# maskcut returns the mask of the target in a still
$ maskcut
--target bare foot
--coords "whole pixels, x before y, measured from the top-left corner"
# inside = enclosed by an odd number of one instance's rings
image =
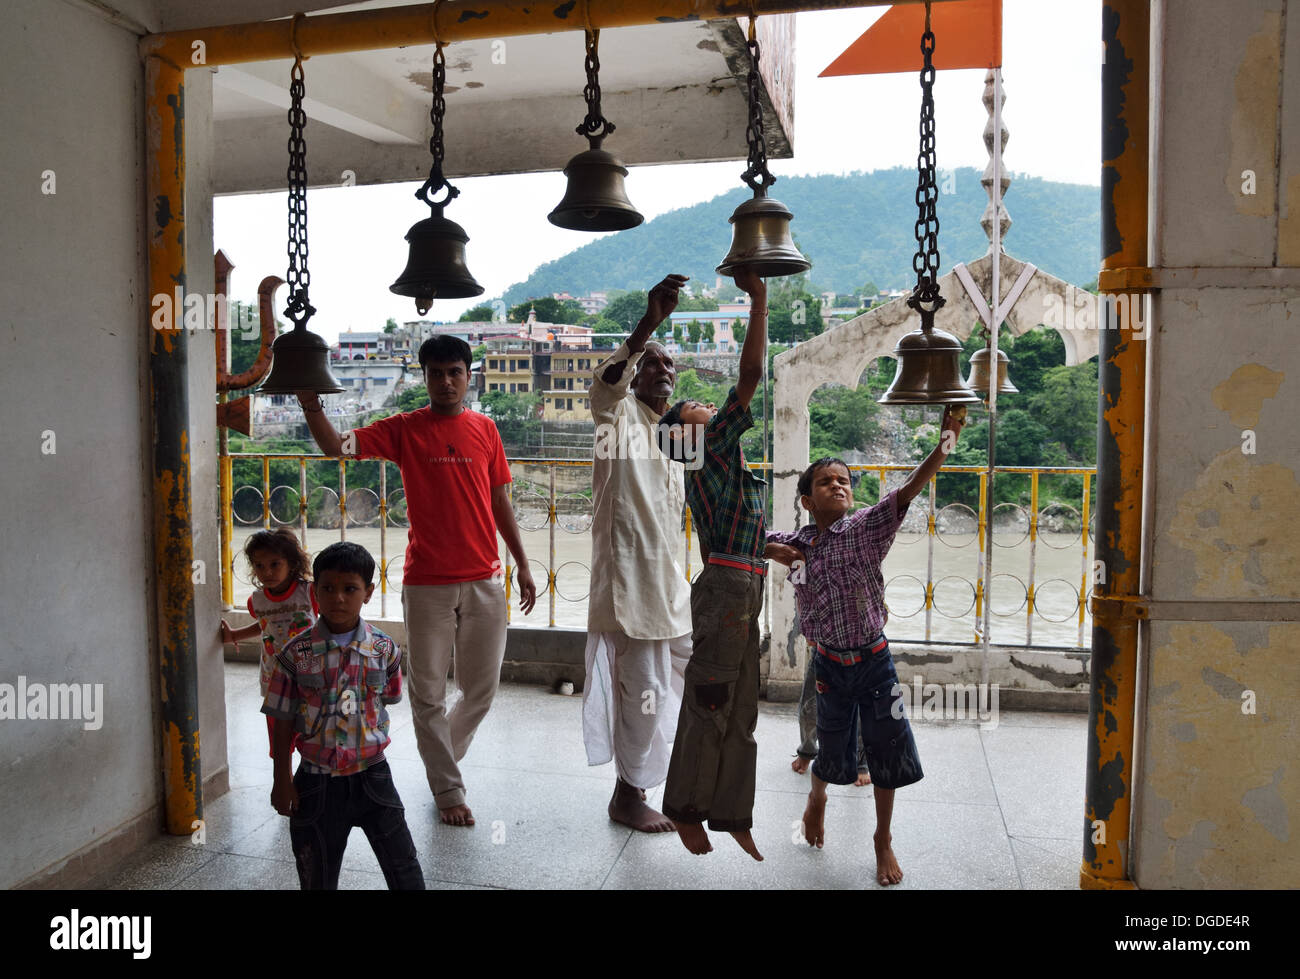
[[[791,764],[792,770],[797,774],[803,775],[807,772],[810,764],[810,760],[797,755]]]
[[[892,850],[892,836],[881,837],[877,834],[874,839],[877,862],[877,880],[879,884],[886,886],[900,883],[903,879],[903,873]]]
[[[803,826],[805,838],[810,845],[821,849],[824,841],[824,813],[826,802],[826,797],[816,798],[811,791],[808,797],[808,801],[803,818]]]
[[[713,850],[703,823],[687,823],[683,822],[673,824],[684,846],[692,853],[698,855],[707,854]]]
[[[871,784],[870,774],[866,771],[858,771],[855,786],[859,787],[863,787]]]
[[[673,822],[661,813],[646,804],[643,791],[620,780],[617,783],[608,807],[609,819],[638,831],[650,833],[671,832],[675,828]]]
[[[764,859],[758,850],[749,830],[731,832],[732,836],[744,851],[752,856],[755,860],[760,862]]]
[[[455,806],[439,809],[439,818],[444,824],[458,826],[474,826],[475,822],[472,812],[467,805],[462,804]]]

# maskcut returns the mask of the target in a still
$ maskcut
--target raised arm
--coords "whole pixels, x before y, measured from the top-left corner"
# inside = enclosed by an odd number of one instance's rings
[[[304,413],[308,427],[319,448],[325,456],[336,458],[342,456],[342,438],[326,415],[322,398],[313,392],[301,391],[297,393],[298,402]]]
[[[736,389],[737,400],[747,408],[763,376],[767,337],[767,314],[766,287],[764,281],[750,270],[744,268],[734,276],[735,284],[751,297],[750,318],[739,361],[739,373]]]
[[[941,425],[941,432],[939,442],[931,453],[909,476],[907,480],[898,491],[899,508],[911,502],[929,482],[942,466],[946,458],[955,447],[961,429],[965,423],[965,411],[954,414],[954,406],[949,405],[945,409]]]
[[[676,308],[679,290],[690,278],[677,274],[670,274],[649,291],[647,310],[625,343],[632,354],[641,352],[652,333]],[[608,384],[617,384],[626,366],[627,361],[620,361],[607,367],[601,378]]]

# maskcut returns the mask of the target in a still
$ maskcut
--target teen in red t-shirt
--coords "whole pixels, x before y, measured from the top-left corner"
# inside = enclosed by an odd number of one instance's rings
[[[417,742],[443,823],[473,825],[458,764],[491,705],[498,685],[506,638],[506,604],[496,540],[498,530],[515,560],[521,610],[531,612],[537,595],[508,493],[511,476],[495,423],[465,406],[472,352],[464,340],[439,334],[423,342],[418,356],[430,398],[429,407],[389,417],[341,437],[324,413],[319,397],[309,391],[298,393],[309,428],[326,457],[388,458],[401,470],[410,526],[402,593],[410,656],[409,689]],[[463,698],[446,711],[446,678],[455,653],[455,679]]]

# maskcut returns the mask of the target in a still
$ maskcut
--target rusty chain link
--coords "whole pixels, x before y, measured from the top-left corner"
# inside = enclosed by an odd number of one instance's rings
[[[440,208],[459,195],[459,190],[453,187],[443,174],[443,162],[445,154],[443,124],[446,107],[444,94],[446,75],[446,65],[442,42],[437,42],[435,50],[432,79],[433,101],[430,113],[433,130],[429,145],[433,161],[428,177],[414,195],[431,208]],[[436,201],[432,198],[445,187],[449,195],[442,201]]]
[[[758,68],[760,55],[760,50],[755,31],[755,18],[751,16],[747,46],[749,57],[749,69],[747,77],[747,94],[749,115],[746,131],[746,138],[748,146],[747,169],[741,176],[742,181],[755,191],[755,196],[765,196],[767,188],[773,185],[778,179],[768,171],[766,142],[763,126],[763,117],[759,91],[761,82]]]
[[[615,125],[603,116],[601,108],[601,91],[599,81],[600,62],[598,53],[599,29],[587,29],[585,37],[585,61],[586,83],[583,93],[587,106],[587,115],[576,128],[578,135],[586,136],[597,144],[616,129]]]
[[[914,231],[918,248],[912,261],[918,280],[907,305],[919,310],[922,303],[934,303],[931,313],[946,303],[939,292],[938,277],[940,258],[938,243],[939,222],[936,209],[937,197],[933,85],[935,78],[933,60],[935,37],[931,30],[930,4],[927,0],[925,26],[921,41],[923,64],[920,75],[922,98],[919,128],[920,137],[917,161],[918,179],[915,200],[919,212]]]
[[[308,297],[310,278],[308,266],[306,146],[304,136],[306,118],[302,103],[305,96],[305,87],[301,56],[297,56],[292,68],[290,89],[291,103],[288,113],[290,132],[288,143],[289,163],[287,172],[288,194],[288,268],[285,279],[289,287],[289,300],[284,314],[298,327],[304,326],[316,310],[310,305]]]

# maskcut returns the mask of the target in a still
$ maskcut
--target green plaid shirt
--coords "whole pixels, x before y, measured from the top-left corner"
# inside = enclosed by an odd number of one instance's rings
[[[755,424],[748,406],[740,404],[734,386],[723,405],[706,427],[698,467],[687,466],[686,496],[699,537],[702,556],[706,559],[711,552],[761,560],[766,541],[764,510],[765,481],[752,473],[747,467],[739,443],[742,434]]]

